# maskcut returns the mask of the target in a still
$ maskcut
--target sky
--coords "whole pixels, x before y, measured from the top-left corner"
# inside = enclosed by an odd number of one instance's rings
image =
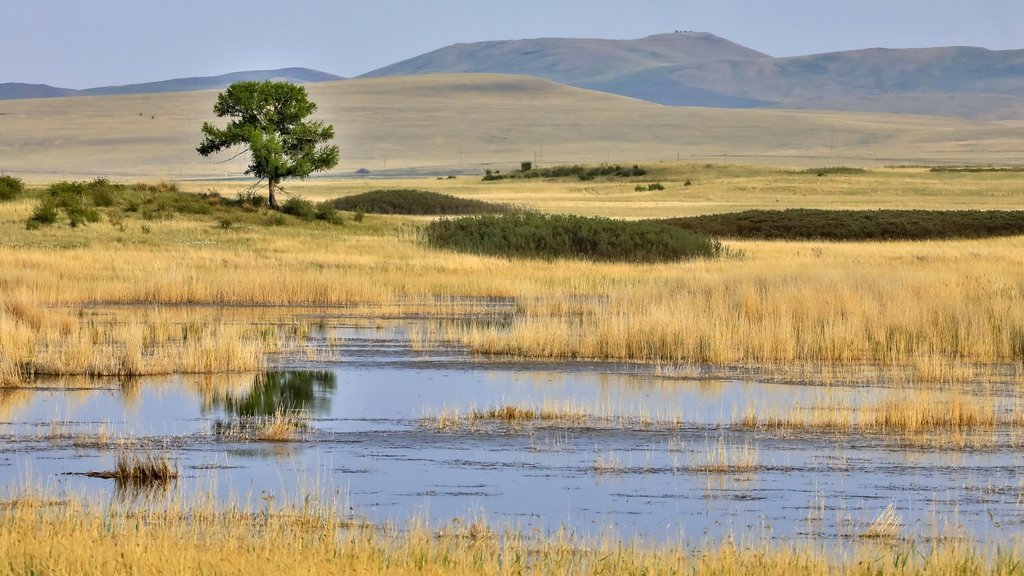
[[[708,32],[777,57],[874,47],[898,48],[961,45],[1000,49],[1024,49],[1024,0],[629,0],[521,0],[517,1],[467,0],[2,0],[0,20],[6,24],[0,38],[0,82],[38,83],[70,88],[83,88],[295,66],[311,68],[350,77],[454,43],[544,37],[580,37],[626,39],[679,30]]]

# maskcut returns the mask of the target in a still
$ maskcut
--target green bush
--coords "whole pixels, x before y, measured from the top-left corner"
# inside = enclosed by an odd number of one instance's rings
[[[453,219],[442,219],[431,223],[424,230],[425,241],[430,247],[499,256],[552,259],[569,258],[603,261],[648,262],[675,261],[699,257],[716,257],[722,254],[722,245],[713,238],[655,222],[636,222],[563,215],[543,215],[532,213],[517,213],[504,215],[486,215]]]
[[[940,211],[918,210],[848,210],[789,209],[781,211],[759,210],[671,219],[660,221],[680,228],[717,236],[759,239],[813,239],[843,241],[878,240],[916,240],[1007,236],[1024,234],[1024,211]]]
[[[597,166],[586,167],[581,165],[563,166],[557,166],[548,168],[534,169],[531,165],[529,170],[525,170],[525,162],[520,170],[501,175],[500,171],[486,171],[483,180],[488,181],[522,178],[556,178],[575,177],[582,181],[588,181],[598,177],[618,177],[622,178],[643,176],[648,173],[645,169],[636,164],[631,167],[604,164]]]
[[[378,214],[429,215],[459,215],[504,213],[512,211],[511,206],[489,203],[477,200],[460,198],[449,195],[409,189],[384,189],[335,199],[328,202],[336,209],[353,212],[357,211]]]
[[[7,175],[4,175],[0,177],[0,201],[9,201],[13,200],[19,196],[24,192],[24,182],[19,178]]]
[[[312,220],[316,217],[317,211],[315,203],[310,200],[297,196],[290,196],[281,206],[281,212],[291,215],[303,220]]]

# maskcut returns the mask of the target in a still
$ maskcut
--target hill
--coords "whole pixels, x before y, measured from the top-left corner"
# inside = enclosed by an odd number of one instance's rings
[[[956,47],[893,50],[879,48],[784,58],[774,58],[709,34],[688,32],[652,36],[638,40],[539,39],[454,45],[371,72],[364,77],[467,72],[528,74],[575,86],[609,92],[667,105],[736,108],[768,107],[826,109],[956,116],[977,119],[1024,118],[1024,50],[993,51],[980,48]]]
[[[583,163],[654,163],[659,160],[725,163],[761,163],[804,166],[912,164],[1023,163],[1024,138],[1019,123],[971,121],[951,118],[809,111],[750,110],[668,107],[606,93],[574,88],[527,76],[459,74],[352,80],[309,84],[310,98],[319,104],[317,117],[335,125],[342,160],[335,174],[367,170],[370,177],[419,173],[448,174],[480,174],[484,168],[507,170],[528,159],[540,166]],[[217,91],[0,101],[0,170],[31,180],[84,179],[103,175],[122,182],[139,179],[238,178],[245,167],[245,158],[201,158],[196,152],[202,121],[217,121],[212,112]]]
[[[611,79],[646,68],[724,60],[765,59],[769,56],[707,33],[682,32],[656,35],[636,40],[618,40],[551,38],[456,44],[367,73],[363,78],[446,73],[498,73],[531,75],[570,85],[577,85]]]
[[[194,91],[224,88],[234,82],[248,80],[285,80],[296,83],[310,83],[341,80],[340,77],[314,70],[303,68],[285,68],[285,69],[236,72],[217,76],[184,78],[155,82],[94,88],[82,90],[58,88],[50,86],[12,83],[0,84],[0,100],[34,98],[45,98],[79,96],[116,95],[179,92]]]

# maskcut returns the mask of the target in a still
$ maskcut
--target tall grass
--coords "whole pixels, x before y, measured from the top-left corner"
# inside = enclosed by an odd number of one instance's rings
[[[997,574],[1005,576],[1022,573],[1020,545],[993,547],[973,545],[954,539],[927,543],[878,541],[879,537],[890,537],[896,524],[881,516],[877,529],[868,528],[863,534],[871,538],[853,544],[846,552],[835,546],[762,542],[648,543],[609,536],[587,540],[563,530],[527,533],[498,529],[476,519],[433,528],[422,523],[381,528],[341,521],[330,506],[308,501],[297,505],[267,506],[266,510],[250,511],[243,506],[220,508],[210,505],[187,505],[173,500],[148,510],[104,506],[75,499],[63,501],[26,492],[0,508],[0,574],[75,574],[83,576],[130,573],[159,575],[210,574],[310,574],[338,573],[394,575],[585,574],[756,574],[798,576],[826,574],[852,575]]]

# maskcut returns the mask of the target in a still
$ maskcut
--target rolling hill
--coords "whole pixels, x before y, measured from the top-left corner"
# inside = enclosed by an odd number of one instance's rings
[[[224,88],[234,82],[248,80],[285,80],[297,83],[310,83],[340,80],[341,77],[314,70],[302,68],[286,68],[273,70],[244,71],[209,77],[182,78],[156,82],[94,88],[81,90],[58,88],[46,85],[11,83],[0,84],[0,100],[32,98],[48,98],[59,97],[161,93],[194,91]]]
[[[652,36],[638,40],[539,39],[454,45],[368,73],[365,77],[464,72],[528,74],[579,87],[604,91],[668,105],[737,108],[769,107],[827,109],[957,116],[978,119],[1024,118],[1024,50],[997,51],[966,47],[915,49],[871,49],[784,58],[774,58],[709,34],[688,32]]]
[[[656,35],[636,40],[577,39],[557,38],[484,42],[453,45],[367,73],[364,78],[446,73],[497,73],[531,75],[570,85],[576,85],[614,79],[620,76],[655,67],[723,60],[770,59],[769,56],[707,33],[682,32]]]
[[[507,170],[523,160],[536,160],[539,166],[574,163],[683,161],[725,163],[760,163],[802,166],[962,163],[1024,164],[1024,135],[1018,122],[985,122],[922,116],[761,109],[733,110],[664,106],[611,94],[574,88],[528,76],[459,74],[366,79],[309,84],[310,98],[319,104],[317,116],[335,126],[342,159],[335,175],[366,169],[372,175],[479,173],[485,168]],[[239,178],[245,166],[245,158],[201,158],[196,152],[202,121],[218,121],[211,112],[218,92],[212,91],[3,101],[0,110],[0,170],[35,182],[106,176],[116,180]]]

